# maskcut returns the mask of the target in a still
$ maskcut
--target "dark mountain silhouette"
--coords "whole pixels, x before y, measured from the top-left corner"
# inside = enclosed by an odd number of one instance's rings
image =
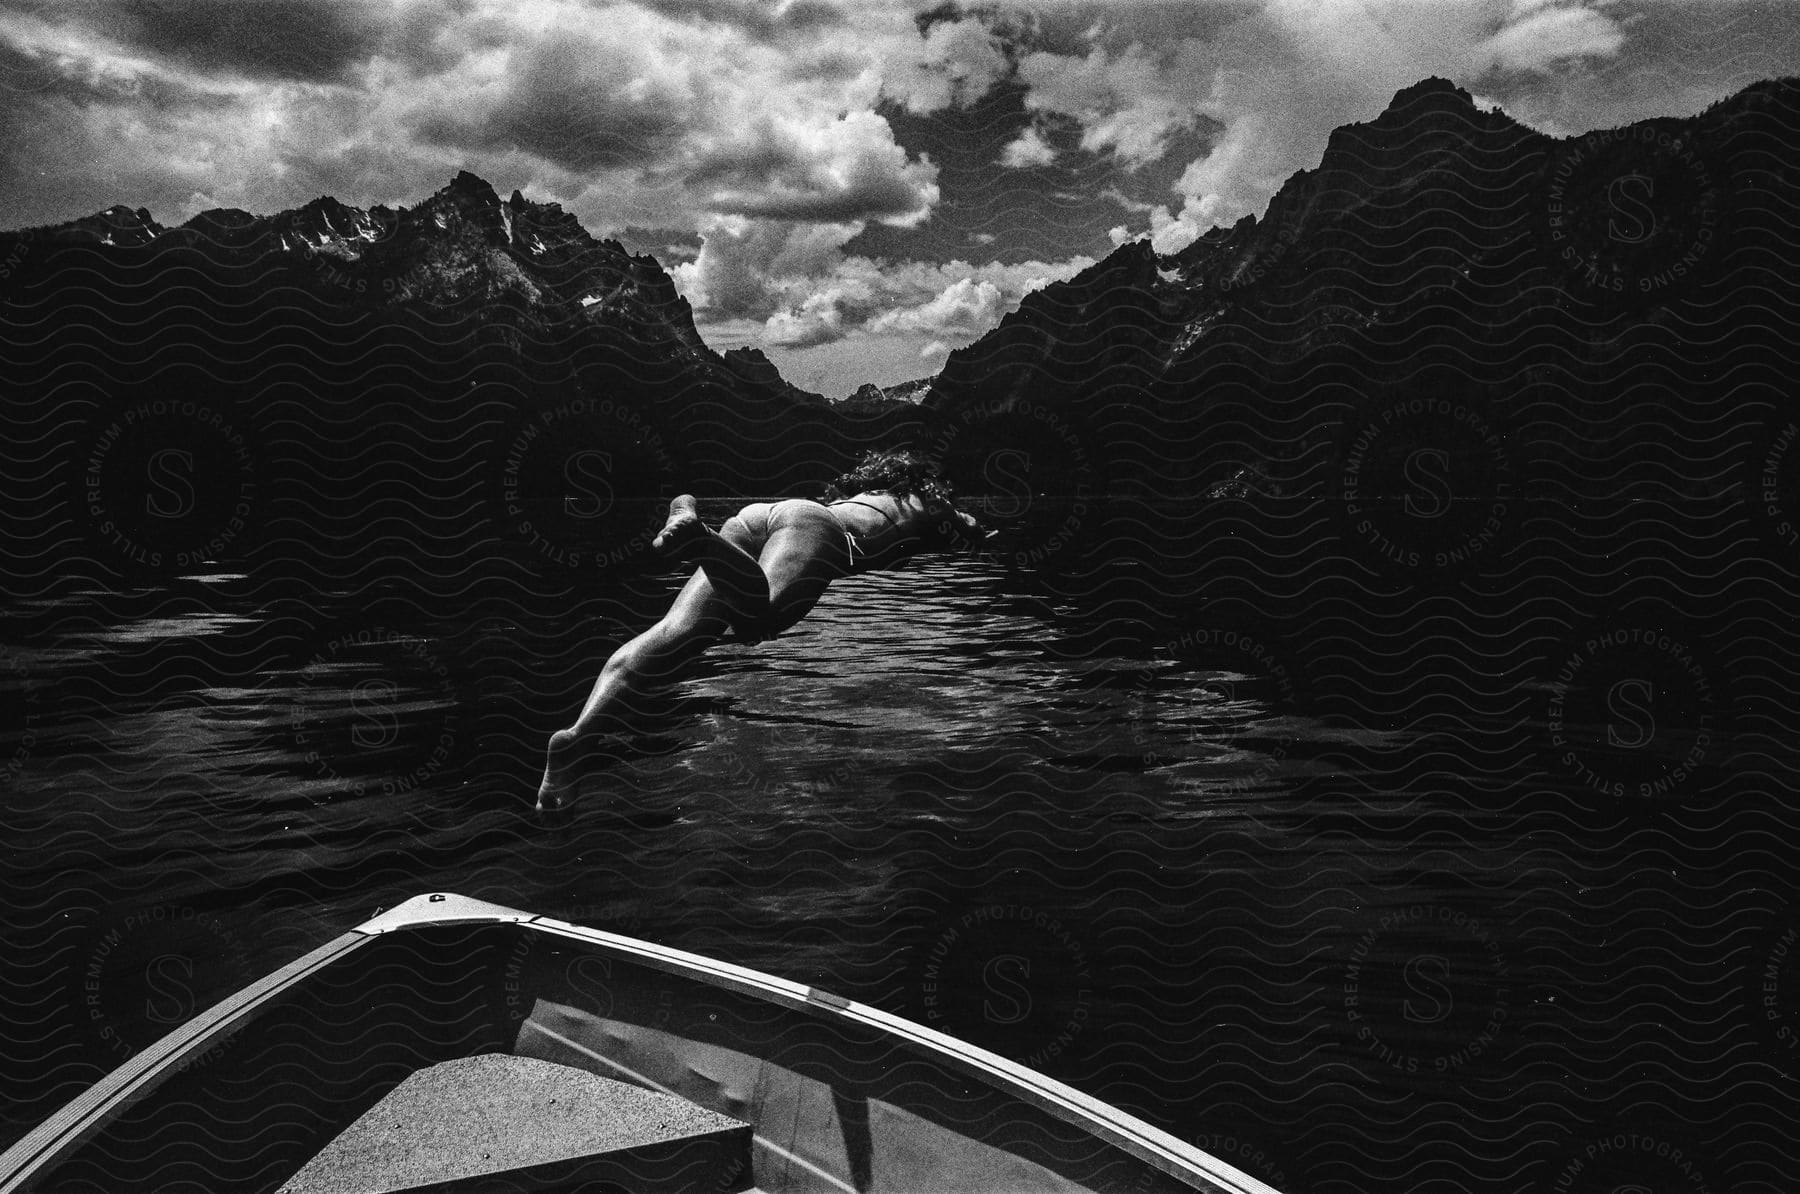
[[[930,430],[964,491],[999,493],[1018,516],[1019,560],[1116,580],[1130,565],[1099,567],[1116,553],[1154,562],[1159,592],[1190,600],[1200,586],[1260,572],[1228,561],[1265,552],[1392,584],[1409,568],[1480,569],[1530,537],[1531,505],[1743,500],[1756,438],[1773,411],[1792,412],[1795,219],[1800,207],[1800,81],[1761,82],[1689,119],[1661,119],[1561,140],[1531,130],[1437,78],[1403,89],[1376,120],[1335,130],[1317,168],[1290,177],[1261,218],[1247,218],[1167,256],[1131,242],[1073,279],[1042,288],[977,343],[952,353],[925,400]],[[1301,567],[1279,582],[1257,577],[1259,605],[1319,581],[1318,569]],[[1326,537],[1273,543],[1306,516],[1335,529]],[[1172,519],[1164,501],[1187,502]]]
[[[931,376],[899,382],[885,387],[866,382],[850,395],[835,401],[841,409],[873,412],[917,406],[927,398],[934,380]]]
[[[909,443],[929,451],[1012,532],[1002,558],[1034,574],[1151,575],[1135,592],[1177,602],[1233,573],[1218,553],[1340,555],[1393,572],[1432,562],[1477,569],[1517,543],[1526,504],[1732,498],[1748,484],[1744,468],[1693,466],[1683,445],[1754,436],[1789,399],[1795,273],[1784,260],[1796,210],[1796,83],[1760,83],[1700,114],[1560,140],[1536,133],[1435,78],[1401,91],[1380,118],[1334,132],[1317,168],[1291,177],[1266,210],[1168,256],[1129,243],[1072,280],[1043,288],[933,378],[830,402],[789,385],[759,351],[707,349],[668,276],[653,259],[591,237],[558,206],[508,198],[467,172],[413,209],[354,209],[327,197],[270,217],[213,209],[173,229],[122,205],[62,226],[0,235],[7,371],[25,573],[48,576],[72,558],[154,569],[231,558],[353,572],[377,556],[456,572],[474,551],[575,572],[641,560],[658,504],[674,491],[805,492],[863,446]],[[1308,502],[1338,538],[1303,548],[1263,542]],[[193,518],[163,519],[183,485],[192,490]]]
[[[39,268],[14,281],[21,288],[55,284],[55,273],[81,264],[75,250],[117,249],[94,259],[116,261],[152,275],[188,269],[212,282],[225,284],[254,276],[265,289],[292,288],[284,297],[363,317],[423,312],[436,324],[479,316],[484,338],[523,351],[527,341],[559,343],[573,334],[616,333],[637,360],[679,363],[696,383],[745,384],[794,406],[819,405],[823,399],[788,386],[772,369],[744,369],[741,358],[767,362],[752,349],[721,357],[706,347],[694,327],[690,308],[654,257],[631,255],[613,240],[597,240],[558,205],[527,201],[517,190],[503,202],[487,182],[465,171],[416,208],[358,210],[327,196],[267,218],[228,208],[203,211],[178,228],[164,228],[144,210],[119,206],[63,225],[0,235],[0,247],[64,251],[30,258]]]
[[[915,411],[844,411],[787,383],[759,351],[712,352],[696,332],[689,306],[655,260],[591,236],[559,206],[499,195],[466,171],[415,208],[358,210],[327,197],[268,217],[219,208],[167,229],[145,211],[118,207],[67,224],[0,235],[12,442],[31,445],[28,466],[14,471],[27,572],[50,576],[74,562],[155,573],[235,560],[339,576],[389,564],[453,572],[499,553],[567,574],[640,562],[659,507],[683,488],[756,495],[816,488],[864,444],[917,417]]]

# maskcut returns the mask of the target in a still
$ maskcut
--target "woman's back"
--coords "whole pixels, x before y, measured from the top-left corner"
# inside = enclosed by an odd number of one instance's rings
[[[828,507],[846,530],[860,538],[878,536],[890,531],[906,531],[914,528],[925,515],[924,503],[914,494],[901,497],[882,491],[861,493],[829,503]]]

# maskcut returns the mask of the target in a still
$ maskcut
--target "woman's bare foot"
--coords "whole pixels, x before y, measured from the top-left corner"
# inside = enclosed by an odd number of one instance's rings
[[[688,494],[681,494],[671,501],[668,519],[663,529],[652,541],[652,548],[663,555],[675,554],[695,539],[707,533],[708,529],[699,518],[695,498]]]
[[[574,798],[579,766],[578,752],[580,744],[578,735],[568,730],[559,730],[550,737],[546,770],[537,793],[536,808],[539,812],[560,810],[566,807]]]

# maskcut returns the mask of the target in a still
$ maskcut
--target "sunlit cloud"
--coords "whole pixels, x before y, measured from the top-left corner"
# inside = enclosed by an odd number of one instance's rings
[[[176,222],[214,205],[272,212],[329,192],[352,204],[414,203],[464,168],[570,210],[598,236],[642,230],[641,246],[661,251],[704,328],[755,328],[766,344],[792,346],[885,336],[958,344],[1018,305],[1026,276],[1064,277],[1114,244],[1146,235],[1160,251],[1178,250],[1208,229],[1260,211],[1289,174],[1316,164],[1331,128],[1378,115],[1396,90],[1435,74],[1558,133],[1695,107],[1757,77],[1800,70],[1800,52],[1767,12],[1732,0],[1145,0],[905,4],[881,0],[309,0],[88,0],[0,8],[0,221],[12,226],[71,218],[121,201]],[[1644,36],[1717,11],[1739,25],[1715,56],[1705,36]],[[982,137],[980,157],[947,165],[964,135]]]

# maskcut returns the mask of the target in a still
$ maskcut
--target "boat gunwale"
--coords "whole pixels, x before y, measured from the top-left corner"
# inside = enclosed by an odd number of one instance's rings
[[[20,1191],[115,1117],[154,1091],[161,1080],[185,1067],[194,1055],[316,971],[367,944],[374,938],[353,928],[216,1003],[145,1048],[79,1094],[0,1155],[0,1194]]]
[[[958,1070],[1088,1132],[1163,1173],[1216,1194],[1280,1194],[1276,1189],[1141,1119],[1020,1063],[892,1013],[764,972],[671,947],[449,893],[427,893],[412,898],[368,920],[222,1000],[145,1049],[79,1095],[0,1155],[0,1194],[17,1191],[155,1088],[156,1082],[185,1066],[189,1057],[319,969],[388,933],[464,923],[510,924],[596,946],[625,960],[805,1013],[873,1029],[912,1051]]]
[[[1280,1194],[1272,1187],[1143,1120],[1020,1063],[889,1012],[763,972],[665,946],[541,916],[521,925],[615,950],[634,961],[796,1010],[875,1029],[913,1051],[977,1078],[1085,1130],[1173,1177],[1206,1183],[1198,1188],[1224,1194]]]

